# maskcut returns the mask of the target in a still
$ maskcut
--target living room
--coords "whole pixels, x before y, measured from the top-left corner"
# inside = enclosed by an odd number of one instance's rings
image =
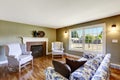
[[[112,71],[111,72],[112,76],[111,74],[110,80],[119,80],[120,78],[118,75],[120,75],[120,50],[119,52],[120,46],[120,9],[119,0],[115,1],[114,0],[108,1],[109,0],[95,1],[97,0],[89,1],[90,0],[85,1],[79,0],[75,1],[69,0],[64,1],[64,0],[60,1],[52,0],[53,1],[45,0],[46,1],[39,0],[41,1],[34,0],[36,1],[30,0],[29,2],[23,0],[19,1],[11,0],[13,1],[3,0],[5,1],[0,1],[0,53],[0,80],[19,80],[17,79],[26,80],[32,80],[36,79],[45,80],[45,71],[47,67],[52,66],[53,66],[51,62],[53,60],[51,55],[52,51],[52,42],[57,42],[55,41],[63,42],[64,54],[68,55],[67,57],[71,58],[76,59],[76,57],[82,57],[84,51],[87,51],[100,53],[111,54],[110,65]],[[42,55],[44,55],[37,58],[33,58],[33,68],[32,70],[30,65],[29,65],[22,69],[20,74],[19,71],[10,71],[8,70],[6,65],[2,66],[8,62],[8,61],[5,50],[4,50],[3,46],[9,43],[16,43],[25,44],[27,47],[27,51],[31,51],[30,46],[30,45],[37,44],[43,44],[42,50],[44,48],[45,48]],[[96,35],[98,35],[99,33],[99,40],[96,41]],[[36,36],[34,32],[38,33],[37,34]],[[35,42],[33,43],[27,43],[29,42]],[[91,35],[86,35],[89,33]],[[115,72],[117,74],[114,74],[114,70]],[[45,42],[46,43],[41,43],[41,42]],[[66,60],[61,59],[64,61]],[[88,30],[90,29],[91,31]],[[73,35],[76,34],[75,36]]]

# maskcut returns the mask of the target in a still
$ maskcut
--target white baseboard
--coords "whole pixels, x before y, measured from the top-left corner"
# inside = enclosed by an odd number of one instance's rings
[[[6,61],[0,61],[0,66],[2,66],[8,64],[8,60],[4,60]]]
[[[49,52],[45,55],[49,55],[53,53],[52,52]]]
[[[52,53],[52,52],[48,52],[47,55],[53,54]],[[66,54],[65,52],[64,54]]]
[[[117,69],[119,69],[120,71],[120,65],[118,64],[112,63],[111,62],[110,67]]]

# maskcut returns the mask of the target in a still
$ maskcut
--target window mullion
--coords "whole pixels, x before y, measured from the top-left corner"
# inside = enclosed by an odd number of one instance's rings
[[[84,27],[82,30],[83,40],[83,52],[85,49],[85,33],[84,29],[85,31]]]

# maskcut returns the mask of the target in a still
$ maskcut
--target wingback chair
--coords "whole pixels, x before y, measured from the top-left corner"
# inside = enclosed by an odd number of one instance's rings
[[[30,52],[26,51],[26,48],[24,44],[14,43],[9,43],[11,44],[6,44],[5,47],[6,54],[8,61],[8,69],[14,71],[16,71],[18,68],[19,66],[19,72],[21,72],[21,68],[25,66],[26,65],[31,62],[32,66],[33,69],[33,56],[30,54],[33,52],[28,51]]]
[[[64,53],[63,42],[52,42],[52,58],[53,58],[58,55],[62,56],[62,58]]]

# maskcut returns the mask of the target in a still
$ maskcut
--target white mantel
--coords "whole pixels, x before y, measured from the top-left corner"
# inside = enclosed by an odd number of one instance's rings
[[[36,42],[45,41],[46,43],[46,55],[48,55],[48,38],[44,38],[34,37],[22,37],[24,45],[25,44],[27,43],[25,42]]]

